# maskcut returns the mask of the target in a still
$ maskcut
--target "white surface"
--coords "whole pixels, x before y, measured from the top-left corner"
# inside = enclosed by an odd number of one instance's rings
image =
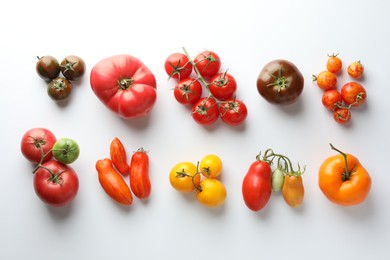
[[[236,3],[205,1],[172,1],[110,1],[102,3],[75,1],[10,1],[0,8],[1,36],[0,46],[2,145],[1,156],[2,166],[0,186],[1,219],[0,224],[0,259],[174,259],[369,259],[390,259],[388,251],[390,208],[388,200],[390,176],[388,172],[389,122],[388,82],[390,1],[240,1]],[[214,50],[220,55],[224,68],[236,77],[239,85],[237,95],[247,103],[249,114],[245,126],[233,129],[220,122],[209,128],[198,126],[190,117],[189,110],[175,102],[172,94],[173,82],[168,82],[163,67],[164,60],[171,53],[180,51],[184,45],[193,56],[205,49]],[[77,140],[81,148],[80,159],[72,165],[80,177],[80,192],[71,207],[55,209],[45,206],[35,195],[32,184],[31,166],[22,156],[18,146],[24,131],[37,126],[49,127],[58,137],[66,136]],[[105,108],[96,98],[89,85],[89,72],[93,65],[102,58],[118,53],[128,53],[138,57],[154,72],[158,82],[158,100],[150,117],[133,121],[121,120]],[[241,194],[241,181],[257,153],[268,148],[287,155],[295,162],[307,165],[304,181],[306,192],[303,206],[298,209],[290,209],[279,195],[273,194],[267,207],[259,213],[253,213],[245,207]],[[145,204],[136,199],[131,208],[124,208],[111,201],[99,185],[94,165],[96,160],[109,155],[109,143],[115,136],[119,137],[130,152],[142,146],[150,151],[151,164],[152,196]],[[345,64],[359,59],[365,64],[366,76],[363,83],[368,92],[367,105],[353,111],[352,123],[347,128],[336,124],[321,104],[321,91],[311,83],[311,75],[325,69],[326,55],[338,51]],[[317,171],[323,160],[334,153],[329,146],[329,142],[343,150],[356,155],[372,175],[373,185],[368,199],[360,206],[344,208],[333,205],[323,196],[317,185]],[[208,153],[218,153],[224,162],[223,180],[228,190],[228,199],[223,207],[212,210],[203,208],[190,196],[184,196],[171,189],[168,179],[169,170],[177,162],[187,160],[195,162]],[[305,77],[305,89],[297,104],[282,108],[268,104],[258,95],[255,84],[258,73],[267,62],[278,57],[294,61]],[[60,59],[70,54],[77,54],[85,59],[88,69],[85,77],[75,88],[70,101],[64,106],[57,105],[46,95],[45,84],[35,73],[36,55],[52,55]],[[345,71],[339,82],[348,81]]]

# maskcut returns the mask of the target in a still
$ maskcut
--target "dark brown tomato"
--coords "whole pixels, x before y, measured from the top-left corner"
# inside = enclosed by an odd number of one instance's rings
[[[72,55],[65,57],[62,61],[60,67],[62,74],[69,80],[75,80],[73,81],[80,79],[84,74],[86,66],[84,61],[83,59],[79,57],[74,55]]]
[[[304,85],[304,79],[301,73],[297,67],[292,63],[286,60],[273,60],[264,66],[257,79],[257,87],[259,94],[269,102],[273,104],[283,105],[287,105],[295,102],[302,92]]]
[[[62,77],[57,77],[50,82],[48,86],[48,91],[47,89],[48,94],[53,100],[58,101],[62,101],[67,99],[71,93],[72,89],[72,85],[70,81]]]
[[[59,63],[56,58],[53,57],[53,56],[47,55],[42,57],[38,57],[37,56],[38,60],[36,64],[36,70],[38,74],[42,79],[49,80],[56,78],[59,75],[60,71],[60,67]]]

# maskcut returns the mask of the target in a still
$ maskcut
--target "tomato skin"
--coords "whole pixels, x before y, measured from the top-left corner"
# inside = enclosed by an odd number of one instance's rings
[[[231,74],[225,73],[218,73],[210,79],[210,82],[209,89],[213,96],[219,100],[225,100],[229,99],[233,97],[235,93],[237,88],[237,84],[235,79]]]
[[[189,77],[192,72],[193,67],[191,63],[189,62],[188,58],[185,54],[179,53],[174,53],[170,55],[169,55],[166,60],[164,64],[164,67],[166,72],[169,76],[170,78],[174,78],[180,80],[187,79],[185,78]]]
[[[343,100],[340,92],[334,89],[330,90],[328,90],[323,93],[322,99],[322,103],[326,109],[330,110],[332,111],[336,109],[338,105],[341,105]]]
[[[207,207],[212,208],[220,206],[225,202],[227,196],[227,192],[225,187],[219,180],[210,178],[206,178],[200,182],[199,189],[196,190],[196,197],[199,202],[203,205]]]
[[[56,101],[64,101],[68,99],[72,91],[72,86],[71,82],[67,79],[62,77],[58,77],[54,79],[48,84],[47,92],[50,97],[51,98]]]
[[[298,176],[290,175],[286,174],[283,185],[282,190],[282,194],[284,199],[289,206],[293,208],[297,208],[298,207],[302,204],[304,196],[304,188],[302,178],[302,176]]]
[[[347,156],[348,169],[353,172],[348,180],[343,181],[343,175],[346,170],[345,158],[340,154],[329,157],[320,165],[318,176],[318,184],[321,190],[330,201],[338,205],[345,206],[353,206],[362,203],[368,195],[371,188],[372,179],[366,169],[361,164],[359,160],[354,155],[346,154]]]
[[[199,72],[202,77],[209,78],[213,76],[218,73],[221,67],[221,61],[219,57],[215,52],[211,51],[203,51],[196,56],[194,60],[195,65]]]
[[[123,118],[128,119],[143,117],[150,113],[156,101],[157,96],[156,89],[156,79],[150,70],[137,58],[126,54],[108,57],[102,60],[93,67],[90,76],[90,82],[92,89],[101,102],[105,105],[112,111]]]
[[[77,56],[73,55],[69,55],[62,60],[60,66],[61,71],[65,78],[69,80],[74,81],[78,80],[84,75],[86,68],[86,67],[85,63],[83,59]]]
[[[192,116],[193,118],[198,124],[203,125],[210,125],[217,121],[219,117],[219,110],[218,105],[215,99],[211,97],[204,97],[200,99],[195,103],[192,108]]]
[[[49,205],[57,207],[61,207],[66,205],[73,201],[77,194],[78,193],[79,183],[78,177],[75,171],[70,167],[55,160],[50,160],[42,164],[43,167],[38,168],[34,175],[34,188],[36,193],[41,200],[45,203]],[[60,173],[60,182],[56,182],[49,179],[52,177],[50,173],[47,169],[50,169],[55,175]]]
[[[133,198],[129,187],[126,183],[122,176],[113,168],[113,165],[110,159],[106,158],[107,159],[98,160],[95,166],[98,173],[98,178],[101,185],[105,192],[115,201],[120,204],[125,206],[129,206],[132,204]]]
[[[349,82],[345,84],[344,84],[341,90],[342,99],[343,99],[346,104],[356,107],[363,105],[366,101],[367,95],[365,88],[360,84],[356,82]]]
[[[191,78],[186,78],[179,81],[176,85],[174,89],[174,96],[177,101],[181,104],[187,105],[188,104],[194,104],[201,98],[202,92],[202,86],[199,81],[195,79],[190,77]]]
[[[351,63],[348,67],[347,71],[349,75],[350,76],[355,79],[361,78],[364,72],[364,67],[359,60],[355,62]]]
[[[286,105],[294,103],[298,98],[302,92],[304,87],[304,78],[299,70],[294,64],[289,61],[285,60],[273,60],[264,66],[259,75],[257,79],[257,88],[260,95],[269,102],[273,104]]]
[[[325,91],[333,89],[335,89],[337,84],[337,79],[335,75],[332,72],[328,71],[321,71],[317,76],[313,75],[313,81],[316,81],[319,88],[320,88]]]
[[[151,183],[149,177],[149,157],[146,151],[141,148],[132,155],[130,165],[130,186],[132,191],[137,198],[141,199],[145,199],[149,197],[151,193]]]
[[[261,161],[256,161],[251,164],[248,171],[243,180],[242,186],[242,190],[243,198],[245,203],[248,208],[254,211],[259,211],[265,207],[269,200],[272,192],[272,188],[271,181],[272,171],[270,166],[268,163]]]
[[[241,101],[233,98],[227,100],[221,104],[219,108],[220,112],[220,116],[223,122],[229,125],[234,126],[240,125],[246,120],[248,113],[248,111],[246,105]]]
[[[130,168],[128,163],[127,162],[127,158],[126,151],[122,143],[119,138],[115,137],[111,142],[110,147],[110,157],[113,164],[118,171],[123,175],[127,175],[129,174],[129,170]]]
[[[36,64],[36,71],[41,78],[45,80],[51,80],[59,76],[60,70],[60,66],[58,60],[52,56],[48,55],[42,57],[38,57],[38,60]]]
[[[39,145],[40,144],[43,150],[43,154],[48,154],[44,157],[43,162],[45,162],[52,158],[53,155],[52,152],[49,152],[57,141],[55,135],[49,130],[45,128],[32,128],[25,133],[22,137],[20,147],[21,147],[21,151],[24,157],[31,162],[38,164],[41,160],[42,154]]]

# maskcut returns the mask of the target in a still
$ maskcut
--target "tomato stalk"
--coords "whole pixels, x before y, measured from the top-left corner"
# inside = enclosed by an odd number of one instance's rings
[[[282,75],[282,71],[280,68],[278,75],[278,76],[271,74],[270,75],[274,80],[274,82],[267,85],[267,87],[272,86],[277,86],[277,91],[280,92],[282,90],[287,88],[287,79]]]
[[[291,160],[286,156],[281,154],[273,153],[275,152],[271,149],[267,149],[264,154],[262,159],[260,158],[261,154],[259,153],[256,157],[257,160],[267,162],[268,164],[272,164],[275,159],[277,158],[277,168],[283,169],[286,172],[288,172],[288,175],[295,176],[299,176],[303,175],[306,169],[306,166],[303,167],[303,171],[301,171],[301,168],[298,162],[298,169],[294,170]]]
[[[121,90],[125,90],[127,89],[133,84],[134,80],[135,79],[129,78],[123,78],[118,81],[118,85]]]
[[[342,175],[342,180],[345,181],[349,180],[351,178],[352,172],[353,171],[349,171],[347,156],[347,154],[338,149],[331,144],[330,143],[331,148],[336,151],[340,153],[343,157],[345,162],[345,171]]]
[[[195,181],[195,177],[200,174],[201,174],[201,171],[199,171],[199,161],[197,164],[197,170],[195,174],[193,175],[191,175],[185,172],[183,168],[181,172],[176,172],[176,178],[179,178],[190,177],[192,181],[192,183],[196,190],[199,190],[197,191],[202,192],[202,189],[200,185],[196,185]]]

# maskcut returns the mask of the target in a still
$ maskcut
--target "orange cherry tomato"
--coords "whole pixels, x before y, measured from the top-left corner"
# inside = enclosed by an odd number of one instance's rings
[[[282,190],[282,194],[284,199],[289,206],[293,208],[297,208],[298,207],[302,204],[304,196],[304,188],[302,178],[302,176],[290,175],[286,174],[283,185]]]
[[[348,66],[347,71],[350,77],[355,78],[353,79],[357,79],[361,77],[363,77],[362,76],[364,72],[364,67],[361,63],[360,61],[356,61],[354,62],[353,62]]]
[[[326,64],[327,68],[328,71],[333,73],[337,73],[341,70],[342,66],[342,62],[340,58],[336,56],[338,56],[338,54],[331,54],[333,55],[328,55],[329,57]]]
[[[332,145],[331,144],[332,149],[338,151],[339,154],[330,157],[325,160],[320,167],[318,183],[321,190],[328,199],[334,203],[343,206],[350,206],[359,204],[365,200],[371,188],[371,178],[369,174],[356,157],[350,154],[343,153]]]
[[[337,83],[337,79],[335,75],[331,72],[327,71],[322,71],[317,75],[313,75],[313,81],[316,81],[319,88],[320,88],[325,91],[328,90],[336,88]]]

